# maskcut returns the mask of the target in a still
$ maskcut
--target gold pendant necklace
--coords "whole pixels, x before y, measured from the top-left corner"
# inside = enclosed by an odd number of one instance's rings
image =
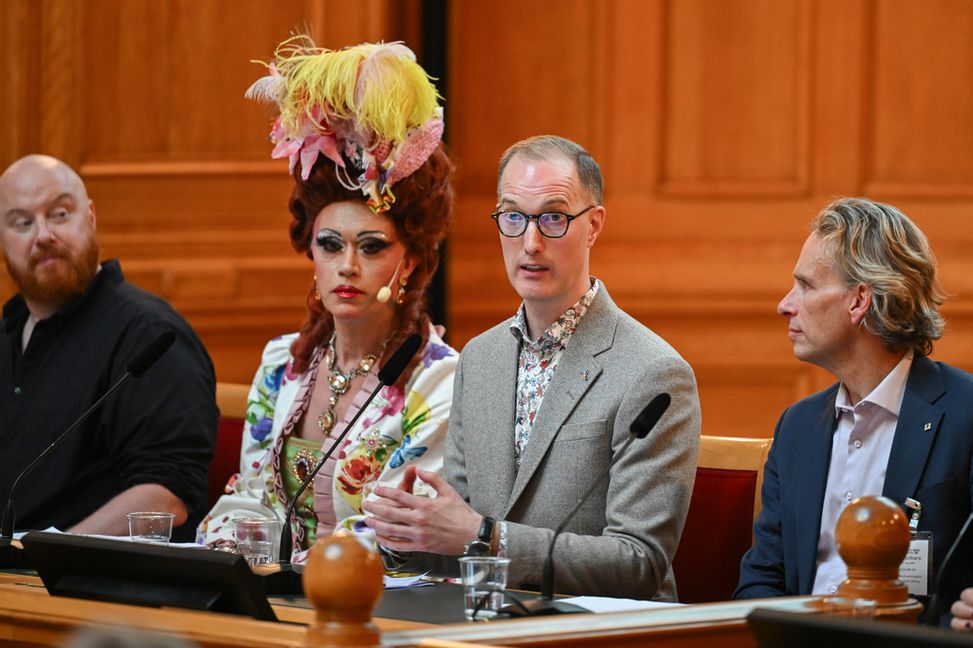
[[[348,392],[352,382],[356,377],[367,375],[377,360],[377,356],[373,354],[367,354],[360,359],[356,366],[346,373],[336,366],[335,335],[333,334],[328,344],[325,361],[329,374],[327,380],[329,392],[327,407],[321,412],[318,418],[318,427],[327,436],[334,427],[336,422],[336,416],[335,412],[339,397]],[[383,352],[388,341],[382,347]]]

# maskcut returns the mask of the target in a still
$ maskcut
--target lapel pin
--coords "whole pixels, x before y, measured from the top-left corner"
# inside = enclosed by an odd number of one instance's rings
[[[589,379],[589,372],[586,368],[583,373],[582,376],[583,380],[587,382]]]
[[[924,431],[928,431],[931,430],[932,426],[931,423],[927,422],[924,426]]]

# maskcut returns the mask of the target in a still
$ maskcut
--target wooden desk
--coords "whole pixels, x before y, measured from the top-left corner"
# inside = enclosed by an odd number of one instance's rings
[[[790,597],[752,601],[727,602],[664,608],[654,610],[592,615],[588,614],[513,620],[499,622],[444,626],[414,630],[382,632],[383,646],[417,646],[422,639],[452,640],[503,646],[524,646],[625,647],[644,646],[651,642],[653,648],[689,648],[718,646],[722,648],[756,648],[757,644],[746,625],[746,616],[756,607],[769,607],[785,611],[808,612],[807,604],[814,597]]]
[[[810,597],[758,601],[718,603],[647,611],[597,615],[576,615],[552,618],[513,620],[500,622],[438,626],[379,618],[374,621],[382,633],[383,646],[418,646],[425,639],[462,641],[503,646],[641,646],[651,639],[653,647],[678,647],[712,646],[718,642],[721,648],[752,647],[756,645],[745,624],[746,614],[761,605],[787,610],[801,610]],[[49,596],[37,577],[0,573],[0,645],[53,646],[61,644],[65,636],[81,626],[95,624],[132,627],[158,632],[178,634],[207,648],[305,646],[305,626],[313,619],[313,610],[275,605],[275,611],[283,623],[262,622],[238,616],[177,609],[158,609]]]
[[[283,623],[262,622],[240,616],[170,608],[160,609],[50,596],[37,577],[0,573],[0,644],[28,646],[55,646],[63,644],[64,637],[80,626],[95,624],[132,627],[159,632],[176,633],[205,647],[214,648],[284,646],[304,646],[306,627],[313,619],[314,611],[295,607],[275,606],[275,612]],[[376,624],[383,633],[428,627],[424,624],[399,620],[376,619]]]

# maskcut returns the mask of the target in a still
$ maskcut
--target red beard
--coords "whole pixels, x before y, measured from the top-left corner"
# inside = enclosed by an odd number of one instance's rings
[[[28,269],[24,271],[14,267],[5,256],[5,263],[8,271],[26,300],[43,304],[61,305],[84,292],[90,284],[97,270],[99,251],[97,243],[92,235],[83,248],[75,254],[57,243],[38,247],[28,260]],[[55,260],[39,267],[41,263],[51,259]]]

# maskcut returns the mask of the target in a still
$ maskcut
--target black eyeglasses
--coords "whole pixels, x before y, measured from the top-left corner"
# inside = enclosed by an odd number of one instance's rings
[[[490,215],[495,221],[501,234],[507,237],[518,237],[524,234],[530,221],[534,221],[539,232],[547,238],[559,238],[565,236],[571,221],[597,206],[592,205],[573,215],[560,212],[547,212],[539,214],[527,214],[516,211],[498,211]]]

